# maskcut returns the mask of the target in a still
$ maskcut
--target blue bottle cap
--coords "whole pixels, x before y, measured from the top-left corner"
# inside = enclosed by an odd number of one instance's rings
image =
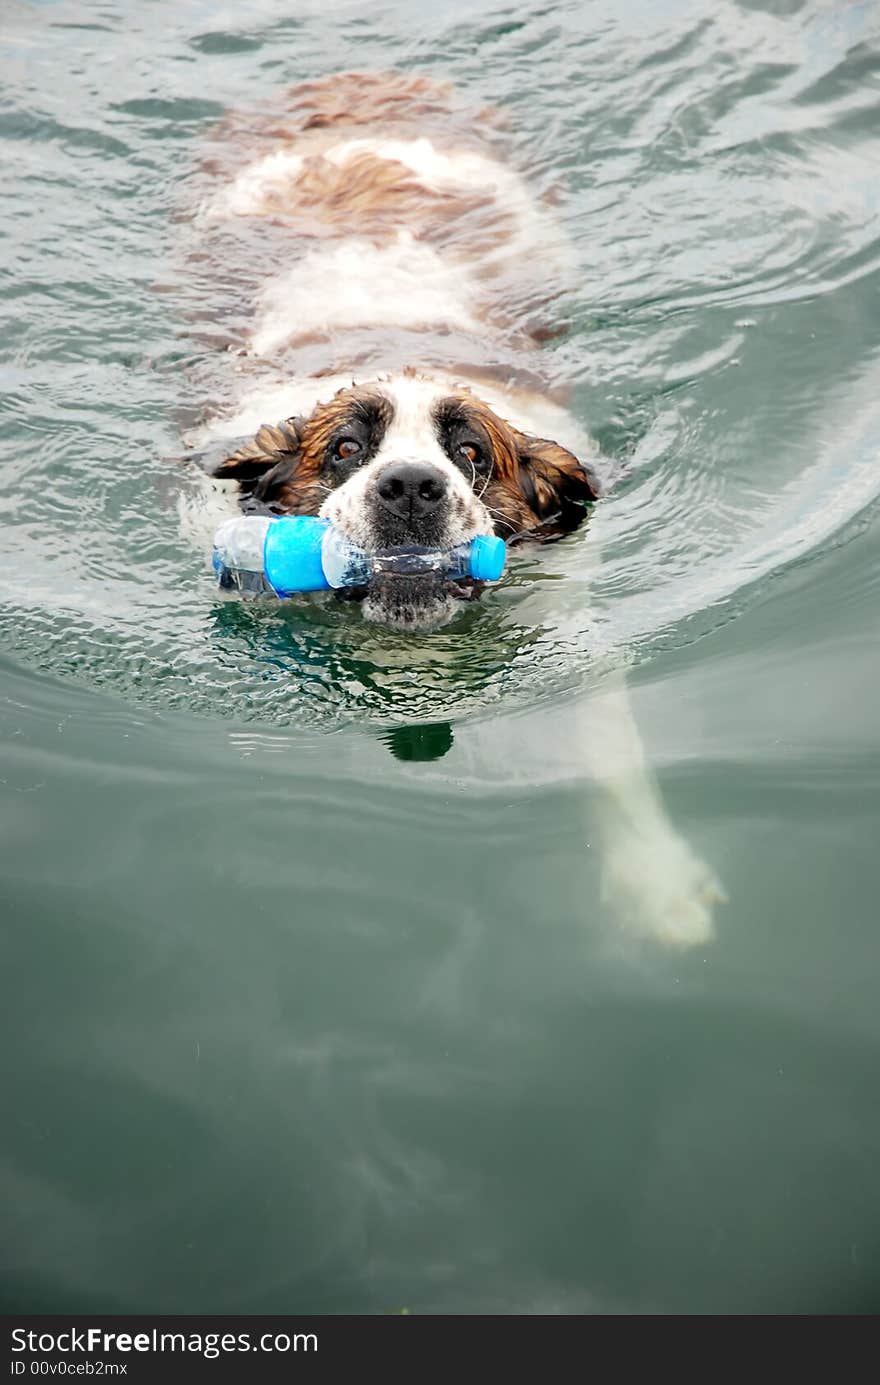
[[[282,597],[299,592],[325,590],[330,588],[322,566],[322,542],[330,521],[309,516],[282,516],[269,523],[264,543],[263,564],[265,577],[277,594]]]
[[[470,559],[470,576],[476,580],[489,581],[497,581],[502,575],[506,559],[506,547],[503,539],[497,536],[479,535],[472,541]]]

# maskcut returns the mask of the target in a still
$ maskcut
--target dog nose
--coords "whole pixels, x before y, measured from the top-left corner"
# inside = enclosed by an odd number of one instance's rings
[[[387,467],[382,473],[377,484],[377,493],[382,506],[397,517],[408,520],[419,518],[428,514],[437,508],[447,494],[446,480],[436,467],[428,463],[398,462]]]

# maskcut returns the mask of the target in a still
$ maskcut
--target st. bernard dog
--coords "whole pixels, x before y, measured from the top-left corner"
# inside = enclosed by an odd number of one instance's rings
[[[535,189],[504,160],[504,121],[496,110],[466,111],[446,84],[419,75],[346,73],[302,84],[278,99],[272,112],[234,113],[216,131],[197,178],[198,209],[193,217],[193,272],[211,302],[226,295],[227,339],[241,387],[234,408],[214,418],[197,440],[201,462],[220,481],[231,482],[245,511],[325,516],[368,551],[409,544],[442,549],[493,532],[509,542],[557,540],[575,528],[608,485],[593,446],[565,406],[566,390],[548,378],[540,344],[559,329],[559,303],[572,284],[575,266],[552,208],[557,189],[542,178]],[[590,772],[605,786],[605,881],[610,899],[630,927],[668,942],[699,943],[711,936],[711,907],[720,894],[715,878],[671,827],[648,772],[622,682],[590,703],[590,734],[583,739]],[[431,575],[386,574],[356,592],[365,619],[429,635],[479,592],[479,584]]]

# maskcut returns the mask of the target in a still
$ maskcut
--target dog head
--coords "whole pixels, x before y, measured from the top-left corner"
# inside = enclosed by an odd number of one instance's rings
[[[267,509],[280,514],[318,514],[330,520],[357,545],[371,552],[401,546],[447,549],[481,534],[497,534],[507,540],[520,533],[544,541],[567,533],[583,520],[586,505],[598,497],[599,486],[593,473],[558,443],[521,433],[469,389],[409,373],[340,390],[309,415],[260,429],[254,439],[213,468],[215,476],[239,481],[247,508]],[[440,625],[456,610],[456,602],[474,595],[473,583],[450,582],[434,575],[408,576],[385,574],[362,593],[366,618],[415,629]]]

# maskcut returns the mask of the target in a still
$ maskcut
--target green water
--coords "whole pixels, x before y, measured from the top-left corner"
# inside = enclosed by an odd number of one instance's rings
[[[880,14],[867,3],[565,3],[546,8],[288,3],[6,3],[0,20],[2,322],[0,780],[4,1040],[2,1306],[18,1311],[660,1313],[876,1310],[880,1297],[878,921],[880,586]],[[180,208],[204,136],[224,110],[337,68],[398,66],[451,76],[473,99],[510,108],[521,163],[569,185],[560,213],[583,270],[567,333],[547,348],[548,374],[577,381],[574,408],[625,477],[583,535],[512,563],[509,580],[438,636],[402,639],[363,627],[356,612],[315,605],[269,612],[217,604],[207,573],[178,530],[180,432],[228,388],[228,359],[187,330],[194,292],[175,258]],[[711,944],[679,952],[621,933],[603,893],[595,823],[602,799],[578,752],[606,658],[627,658],[636,717],[672,823],[721,877],[727,894]],[[602,542],[602,570],[585,579],[590,544]]]

